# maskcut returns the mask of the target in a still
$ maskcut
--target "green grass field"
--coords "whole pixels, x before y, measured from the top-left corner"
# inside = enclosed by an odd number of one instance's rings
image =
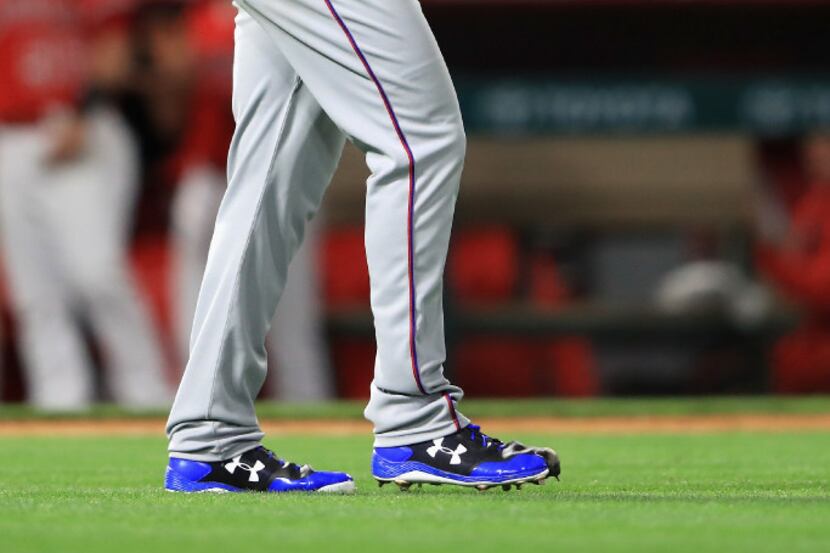
[[[692,552],[793,552],[830,550],[830,431],[692,434],[573,435],[526,434],[515,436],[530,443],[553,444],[563,458],[563,480],[506,492],[496,489],[485,492],[444,487],[426,487],[403,493],[390,486],[379,489],[368,475],[370,436],[273,436],[265,443],[288,458],[309,462],[318,468],[341,468],[356,476],[359,491],[355,496],[183,495],[165,493],[160,489],[166,457],[164,437],[0,437],[0,550],[4,553],[44,552],[125,553],[130,552],[341,551],[376,552],[443,551]],[[750,412],[829,412],[827,399],[801,408],[778,402],[746,403]],[[639,402],[600,402],[604,414],[647,414]],[[677,414],[702,412],[697,402],[658,402],[656,411]],[[740,412],[737,399],[722,412]],[[526,404],[513,404],[512,411],[532,410]]]

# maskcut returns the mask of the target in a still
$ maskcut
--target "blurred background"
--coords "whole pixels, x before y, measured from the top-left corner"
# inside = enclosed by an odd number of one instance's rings
[[[471,397],[830,393],[830,32],[830,0],[425,0],[421,2],[454,77],[470,141],[446,276],[448,373]],[[0,0],[0,237],[3,281],[0,399],[51,409],[78,409],[101,400],[144,408],[169,403],[185,361],[190,322],[213,223],[224,186],[225,156],[234,126],[230,112],[234,9],[227,0]],[[362,234],[365,168],[358,151],[349,146],[307,244],[294,264],[269,344],[272,370],[262,396],[296,401],[367,397],[374,363],[374,344]]]

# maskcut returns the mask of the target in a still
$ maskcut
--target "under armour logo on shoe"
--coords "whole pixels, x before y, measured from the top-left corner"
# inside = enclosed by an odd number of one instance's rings
[[[224,467],[229,473],[233,474],[238,467],[249,472],[249,482],[259,482],[259,477],[258,472],[265,468],[265,466],[261,461],[257,460],[252,468],[248,463],[241,462],[241,456],[232,459],[232,461],[225,464]]]
[[[443,438],[433,440],[434,445],[427,448],[427,454],[434,459],[439,451],[451,456],[450,465],[457,465],[461,463],[461,455],[467,452],[467,448],[462,444],[458,444],[455,450],[453,450],[443,445]]]

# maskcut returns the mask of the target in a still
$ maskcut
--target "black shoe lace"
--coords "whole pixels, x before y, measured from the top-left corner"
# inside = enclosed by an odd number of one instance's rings
[[[264,446],[260,446],[259,449],[265,453],[269,458],[273,459],[279,463],[283,469],[287,470],[291,474],[299,474],[301,471],[301,467],[294,463],[286,461],[280,458],[272,451]]]
[[[503,442],[495,438],[489,436],[482,432],[480,426],[472,424],[469,424],[465,429],[469,431],[471,440],[480,442],[485,448],[494,447],[498,449],[502,449],[506,446]]]

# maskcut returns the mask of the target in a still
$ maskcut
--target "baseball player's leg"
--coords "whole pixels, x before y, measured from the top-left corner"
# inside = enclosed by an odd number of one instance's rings
[[[241,0],[240,5],[260,21],[328,115],[364,150],[372,174],[368,182],[366,214],[366,250],[371,279],[371,295],[378,350],[371,399],[366,413],[375,425],[376,445],[387,446],[411,443],[450,434],[469,422],[454,410],[454,404],[461,396],[461,390],[451,385],[442,374],[445,355],[442,304],[442,277],[465,148],[465,139],[458,104],[445,64],[416,0],[298,0],[287,2],[268,0]]]
[[[276,373],[272,376],[278,397],[292,401],[312,401],[330,399],[333,393],[332,375],[329,366],[326,344],[323,335],[323,316],[318,279],[317,255],[320,243],[320,222],[319,217],[307,225],[304,242],[296,253],[289,267],[286,285],[279,303],[269,336],[270,353],[276,361]]]
[[[226,187],[226,176],[218,170],[210,166],[199,166],[187,171],[177,186],[171,211],[171,237],[174,253],[174,267],[172,273],[172,282],[176,340],[180,361],[186,362],[189,350],[190,338],[199,290],[205,268],[208,250],[217,212]]]
[[[131,274],[127,253],[131,211],[138,181],[137,150],[126,126],[116,113],[101,108],[90,114],[84,156],[62,170],[61,183],[51,197],[51,216],[60,230],[59,254],[68,271],[79,305],[101,343],[105,356],[107,381],[115,400],[123,404],[136,407],[169,405],[170,392],[163,376],[163,361],[156,333]]]
[[[254,411],[254,400],[264,381],[266,369],[265,339],[286,279],[289,262],[302,241],[306,223],[316,211],[341,154],[344,138],[270,39],[250,17],[243,13],[237,16],[233,108],[237,126],[229,154],[228,188],[220,208],[197,305],[189,360],[168,422],[169,448],[175,458],[213,462],[237,456],[256,447],[262,436]]]
[[[0,133],[0,202],[4,264],[10,288],[12,305],[17,324],[17,335],[23,360],[29,399],[35,406],[47,409],[78,409],[86,407],[92,399],[92,383],[90,362],[74,318],[64,269],[59,262],[56,245],[56,228],[48,210],[49,200],[57,183],[44,163],[48,146],[47,135],[33,126],[28,129],[3,129]]]
[[[303,242],[290,264],[286,283],[268,337],[268,342],[271,358],[276,360],[277,370],[271,381],[276,392],[280,397],[294,401],[311,401],[331,398],[333,386],[322,332],[322,310],[318,295],[315,257],[318,246],[319,220],[309,221]],[[186,362],[188,354],[194,314],[216,216],[225,189],[226,176],[210,166],[199,166],[187,171],[178,185],[171,213],[171,232],[175,255],[172,286],[174,291],[176,341],[179,346],[179,358]]]

